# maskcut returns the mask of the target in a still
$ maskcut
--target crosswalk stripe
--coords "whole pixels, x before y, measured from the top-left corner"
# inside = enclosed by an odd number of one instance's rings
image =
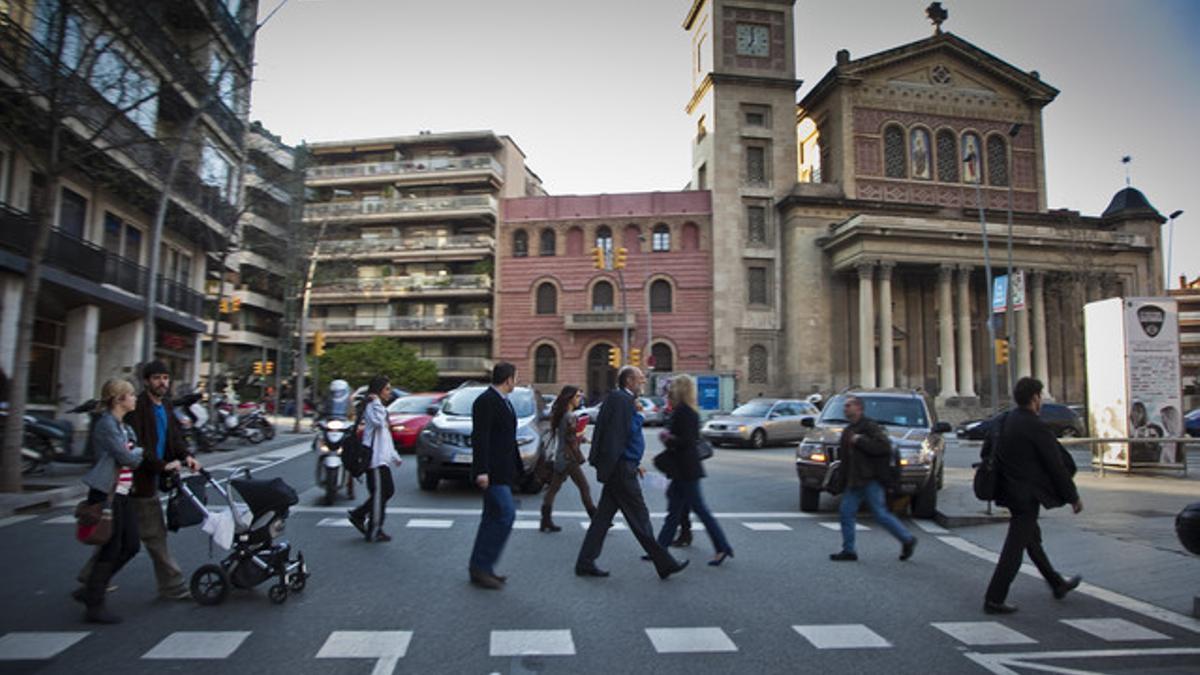
[[[455,521],[447,519],[427,519],[413,518],[406,523],[406,527],[411,528],[442,529],[450,529],[453,525]]]
[[[492,630],[490,636],[489,656],[496,657],[535,655],[556,656],[570,656],[575,654],[575,647],[570,629],[561,630]]]
[[[51,659],[89,635],[88,631],[65,631],[63,632],[13,632],[0,637],[0,661],[23,660],[40,660]]]
[[[818,524],[824,528],[831,530],[840,532],[842,526],[837,522],[823,522]],[[855,522],[855,531],[870,531],[870,527]]]
[[[29,520],[33,519],[37,516],[27,515],[16,515],[0,518],[0,527],[12,525]]]
[[[1037,641],[998,622],[988,621],[975,621],[973,622],[953,622],[931,623],[932,626],[968,646],[984,646],[1026,644],[1035,644]]]
[[[863,624],[831,624],[829,625],[795,625],[791,627],[818,649],[887,648],[893,646],[887,640]]]
[[[389,675],[394,672],[398,661],[406,655],[413,633],[409,631],[336,631],[331,633],[317,654],[315,658],[344,658],[377,659],[371,675]]]
[[[41,523],[51,525],[75,524],[76,520],[73,514],[69,514],[46,519]]]
[[[140,658],[165,660],[176,659],[227,659],[246,639],[252,633],[249,631],[178,631],[170,634]]]
[[[744,521],[741,525],[753,531],[789,531],[793,529],[789,526],[780,522],[748,522]]]
[[[322,527],[354,527],[347,517],[326,517],[317,522],[317,526]]]
[[[652,643],[657,653],[703,653],[736,652],[738,648],[723,630],[717,627],[696,627],[692,628],[646,628],[645,632]]]
[[[1064,619],[1060,622],[1110,642],[1141,641],[1150,640],[1167,640],[1171,637],[1119,618],[1095,618],[1093,619]]]
[[[924,531],[931,534],[949,534],[949,530],[944,528],[932,521],[921,519],[914,519],[912,522],[918,527]]]
[[[615,531],[626,530],[629,528],[623,523],[614,521],[610,527],[610,531]],[[582,529],[586,530],[591,526],[591,521],[582,521],[580,525]]]
[[[535,530],[540,528],[540,521],[534,520],[516,520],[513,524],[513,529],[522,530]]]

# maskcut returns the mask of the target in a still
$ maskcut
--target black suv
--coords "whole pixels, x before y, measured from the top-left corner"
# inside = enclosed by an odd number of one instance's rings
[[[949,424],[935,420],[924,399],[916,391],[894,389],[856,390],[841,393],[830,399],[813,425],[813,430],[796,450],[796,467],[800,483],[799,493],[800,511],[814,512],[819,509],[820,494],[831,462],[839,459],[839,439],[847,423],[844,413],[845,399],[852,394],[863,400],[865,416],[883,425],[888,433],[899,459],[900,480],[889,489],[892,496],[911,495],[913,516],[931,519],[936,513],[937,495],[943,484],[944,462],[944,433],[952,431]]]

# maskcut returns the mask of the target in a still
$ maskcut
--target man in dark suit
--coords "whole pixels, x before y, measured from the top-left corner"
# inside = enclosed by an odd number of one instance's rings
[[[492,385],[477,398],[472,407],[472,475],[475,483],[483,492],[483,510],[469,565],[469,577],[476,586],[496,590],[502,588],[506,578],[495,574],[494,568],[510,535],[515,517],[515,507],[512,495],[512,486],[520,481],[523,469],[516,439],[517,421],[515,411],[508,397],[516,386],[516,368],[512,363],[500,362],[492,369]]]
[[[1017,407],[997,422],[1000,427],[995,442],[986,442],[981,454],[995,453],[995,466],[999,477],[996,504],[1008,507],[1011,513],[1009,529],[995,570],[985,596],[984,611],[990,614],[1011,614],[1018,608],[1006,603],[1008,591],[1019,570],[1025,551],[1048,583],[1055,598],[1061,599],[1078,586],[1082,578],[1078,575],[1065,579],[1054,569],[1043,548],[1038,520],[1039,507],[1054,508],[1070,504],[1075,513],[1079,513],[1083,507],[1062,449],[1048,425],[1039,418],[1042,401],[1043,383],[1025,376],[1015,384],[1013,395]]]
[[[627,365],[618,372],[618,388],[608,395],[598,414],[588,462],[597,469],[597,478],[603,485],[601,496],[577,559],[575,571],[578,576],[606,577],[610,573],[597,567],[595,563],[602,550],[604,538],[618,508],[624,516],[627,525],[654,563],[660,578],[664,579],[686,567],[689,561],[678,562],[654,537],[647,509],[638,482],[645,470],[640,468],[645,441],[640,437],[640,424],[635,425],[636,397],[646,379],[639,369]],[[635,426],[639,429],[637,438],[632,437]]]

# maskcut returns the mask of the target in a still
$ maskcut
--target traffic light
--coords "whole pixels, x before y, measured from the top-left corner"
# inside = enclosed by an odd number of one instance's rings
[[[629,365],[637,367],[641,367],[641,350],[638,348],[631,348],[629,352]]]
[[[221,299],[219,303],[219,310],[220,314],[229,314],[229,301],[226,299]]]
[[[626,260],[628,251],[624,246],[616,249],[614,258],[613,269],[618,270],[624,269],[626,266]]]
[[[253,375],[264,375],[264,365],[262,361],[255,361],[253,364]]]
[[[236,313],[240,311],[242,302],[242,298],[234,296],[231,300],[230,308],[232,313]]]
[[[313,352],[314,356],[323,356],[325,353],[325,334],[321,331],[317,331],[314,336],[313,347]]]
[[[274,361],[266,361],[264,365],[264,375],[270,375],[274,373]]]
[[[619,369],[622,365],[622,357],[620,348],[615,347],[611,347],[609,351],[609,358],[608,363],[611,368]]]
[[[602,270],[606,269],[606,258],[604,249],[600,247],[593,248],[594,268],[598,270]]]
[[[1009,344],[1007,339],[997,338],[995,341],[995,361],[997,365],[1003,365],[1009,363]]]

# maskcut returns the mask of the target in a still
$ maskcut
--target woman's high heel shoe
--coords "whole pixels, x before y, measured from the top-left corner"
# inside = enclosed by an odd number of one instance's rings
[[[735,554],[731,551],[727,551],[718,554],[714,559],[710,560],[707,564],[714,567],[719,566],[728,558],[733,558]]]

